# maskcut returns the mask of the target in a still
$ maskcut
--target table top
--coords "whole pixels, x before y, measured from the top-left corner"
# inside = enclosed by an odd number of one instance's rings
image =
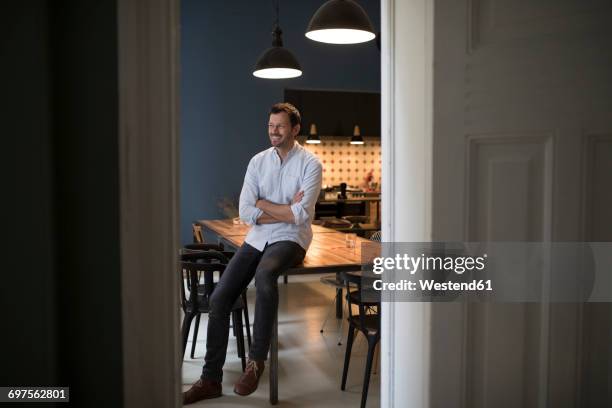
[[[232,219],[221,219],[219,220],[202,220],[196,221],[202,226],[209,229],[223,237],[246,235],[251,227],[245,224],[234,224]],[[312,225],[313,233],[335,233],[335,230],[317,225]]]
[[[324,269],[360,266],[380,254],[380,244],[360,237],[355,237],[355,248],[346,247],[346,234],[335,231],[331,229],[313,225],[313,239],[303,263],[298,269]],[[238,248],[243,244],[250,226],[231,224],[231,220],[203,220],[198,222],[213,231],[230,244]]]

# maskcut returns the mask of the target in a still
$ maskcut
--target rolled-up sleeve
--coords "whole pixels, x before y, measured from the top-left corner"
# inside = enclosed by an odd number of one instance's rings
[[[259,189],[257,179],[257,175],[254,161],[254,157],[249,163],[245,176],[244,181],[239,200],[239,213],[241,220],[250,225],[255,225],[258,218],[262,215],[263,211],[255,206],[256,203],[259,198]]]
[[[306,223],[311,217],[314,218],[315,206],[321,189],[322,177],[322,165],[319,160],[313,159],[307,164],[302,185],[300,189],[305,192],[303,198],[299,203],[291,204],[291,209],[293,213],[296,225],[300,225]]]

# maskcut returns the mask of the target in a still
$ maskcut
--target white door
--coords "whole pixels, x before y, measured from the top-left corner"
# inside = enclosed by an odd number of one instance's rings
[[[432,228],[433,241],[612,241],[612,23],[612,2],[603,0],[440,0],[435,2],[434,26]],[[507,304],[433,305],[431,315],[431,406],[478,408],[497,407],[612,407],[611,387],[612,317],[610,305],[532,304]]]

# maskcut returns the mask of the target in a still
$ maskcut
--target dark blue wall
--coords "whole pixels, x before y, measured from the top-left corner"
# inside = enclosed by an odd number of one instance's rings
[[[272,1],[254,0],[238,0],[230,2],[194,0],[182,0],[181,55],[181,236],[183,243],[191,241],[191,221],[198,219],[223,217],[216,204],[221,197],[237,197],[250,156],[270,146],[267,136],[267,112],[271,104],[282,101],[284,88],[336,89],[380,91],[380,54],[374,41],[364,44],[345,46],[322,44],[308,40],[304,35],[308,21],[324,0],[289,0],[280,2],[280,24],[283,31],[284,44],[298,58],[304,72],[301,78],[282,80],[268,80],[252,77],[252,68],[261,52],[271,45],[271,34],[274,17]],[[380,4],[378,0],[361,0],[360,4],[366,9],[376,29],[380,29]]]

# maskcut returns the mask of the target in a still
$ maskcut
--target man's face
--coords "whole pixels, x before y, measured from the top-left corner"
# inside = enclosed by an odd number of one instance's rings
[[[291,148],[300,128],[299,124],[292,128],[289,116],[286,112],[272,113],[269,119],[268,132],[272,146],[281,149],[287,149]]]

